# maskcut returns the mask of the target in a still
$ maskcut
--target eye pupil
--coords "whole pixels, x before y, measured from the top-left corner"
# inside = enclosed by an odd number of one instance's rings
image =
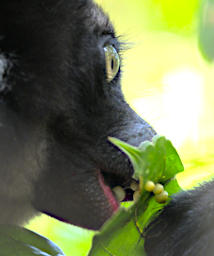
[[[114,70],[114,60],[112,58],[111,63],[111,69]]]

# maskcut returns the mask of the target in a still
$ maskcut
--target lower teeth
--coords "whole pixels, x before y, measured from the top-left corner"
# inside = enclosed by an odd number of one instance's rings
[[[112,189],[112,190],[114,193],[117,200],[121,202],[125,199],[126,195],[126,193],[124,189],[120,186],[117,186]]]

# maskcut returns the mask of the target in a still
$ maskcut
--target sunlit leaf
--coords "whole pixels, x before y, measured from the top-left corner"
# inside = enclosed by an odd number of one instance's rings
[[[106,223],[100,233],[95,236],[92,248],[88,256],[103,256],[107,255],[118,256],[131,256],[129,255],[141,256],[145,256],[144,247],[143,233],[146,226],[158,215],[160,211],[170,200],[170,197],[165,204],[160,204],[156,202],[152,193],[145,191],[143,185],[146,181],[151,180],[155,182],[161,182],[169,195],[176,193],[181,190],[174,176],[179,172],[183,171],[183,166],[177,153],[170,141],[165,139],[165,137],[155,136],[152,142],[144,142],[137,148],[114,138],[110,138],[110,141],[117,146],[128,155],[134,167],[135,172],[134,177],[140,179],[143,184],[140,185],[142,189],[140,198],[134,205],[127,209],[121,208],[113,218]]]
[[[9,225],[0,225],[0,256],[64,256],[63,252],[52,242],[44,237],[41,236],[35,233],[23,228],[15,226]]]

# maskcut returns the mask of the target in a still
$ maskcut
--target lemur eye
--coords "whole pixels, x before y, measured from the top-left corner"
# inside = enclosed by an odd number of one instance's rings
[[[120,67],[120,58],[116,50],[112,45],[109,45],[104,47],[105,56],[106,64],[106,78],[108,82],[110,82],[114,79],[118,72]]]

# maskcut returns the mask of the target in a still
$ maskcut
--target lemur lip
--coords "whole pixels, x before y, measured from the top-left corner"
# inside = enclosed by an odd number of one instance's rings
[[[133,201],[133,195],[135,191],[139,189],[139,182],[129,177],[125,177],[121,176],[119,181],[117,176],[115,176],[116,184],[113,185],[106,181],[106,176],[104,176],[102,172],[99,171],[98,177],[99,181],[100,184],[109,203],[112,207],[113,211],[117,211],[118,207],[119,209],[120,202],[131,201]],[[110,177],[113,179],[113,176]],[[133,188],[133,184],[135,185]]]
[[[113,212],[116,212],[118,210],[119,206],[119,204],[113,193],[111,189],[108,185],[105,184],[103,175],[102,175],[100,171],[98,174],[98,178],[100,185],[103,190],[106,197],[109,203],[112,208]]]

